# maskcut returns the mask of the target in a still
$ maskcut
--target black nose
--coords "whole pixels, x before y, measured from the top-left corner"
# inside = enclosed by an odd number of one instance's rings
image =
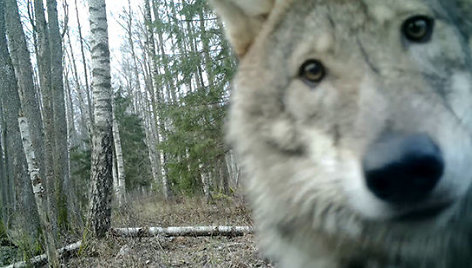
[[[444,162],[440,149],[432,139],[426,135],[419,135],[401,136],[398,135],[394,136],[386,136],[382,138],[377,142],[370,146],[363,160],[363,167],[367,186],[371,192],[375,194],[378,198],[391,203],[399,204],[415,202],[425,198],[434,188],[442,176],[444,168]]]

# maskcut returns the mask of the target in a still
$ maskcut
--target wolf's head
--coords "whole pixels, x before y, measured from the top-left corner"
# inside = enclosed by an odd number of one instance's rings
[[[229,125],[229,136],[249,173],[248,189],[255,208],[256,219],[263,225],[287,231],[287,227],[355,239],[362,237],[367,244],[388,240],[393,244],[417,247],[420,242],[433,241],[435,236],[442,236],[441,241],[450,241],[452,232],[468,234],[472,220],[470,193],[472,181],[472,68],[471,46],[472,25],[467,18],[472,16],[472,1],[408,0],[258,0],[214,0],[214,6],[226,24],[227,34],[241,60],[238,74],[235,79]]]

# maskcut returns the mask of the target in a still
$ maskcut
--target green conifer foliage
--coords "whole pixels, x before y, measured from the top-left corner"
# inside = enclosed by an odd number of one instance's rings
[[[163,31],[168,38],[165,42],[174,44],[172,51],[166,51],[166,55],[160,55],[163,62],[167,63],[168,72],[163,72],[159,77],[162,85],[175,84],[175,95],[179,96],[177,100],[167,99],[159,112],[166,122],[165,138],[158,147],[167,153],[166,169],[174,191],[193,194],[202,192],[201,172],[210,175],[210,181],[217,181],[217,171],[229,149],[224,143],[224,120],[229,97],[229,82],[234,74],[235,66],[235,60],[224,37],[221,26],[204,0],[196,1],[168,1],[159,5],[160,20],[153,23],[157,33]]]
[[[114,109],[115,115],[119,125],[119,129],[122,145],[124,164],[126,179],[126,190],[131,191],[141,186],[148,187],[151,185],[151,173],[149,160],[147,151],[148,149],[144,141],[145,139],[145,135],[141,118],[136,113],[131,113],[129,108],[131,104],[132,100],[128,97],[123,96],[122,92],[118,91],[115,95],[114,103],[115,105]]]

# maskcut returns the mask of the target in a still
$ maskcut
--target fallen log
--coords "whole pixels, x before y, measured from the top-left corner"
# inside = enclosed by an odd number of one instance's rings
[[[242,235],[253,233],[253,228],[249,226],[189,226],[185,227],[148,227],[126,228],[111,228],[110,232],[113,236],[130,237],[151,237],[160,235],[161,236],[230,236],[244,236]]]
[[[3,267],[4,268],[18,268],[29,267],[33,266],[34,267],[42,265],[45,265],[48,261],[47,256],[46,254],[42,254],[31,258],[28,262],[24,261],[22,261]],[[81,241],[78,241],[78,242],[71,244],[57,250],[57,254],[59,258],[63,258],[70,255],[79,250],[79,249],[81,245]]]
[[[236,236],[241,236],[253,233],[253,228],[249,226],[189,226],[185,227],[158,227],[124,228],[111,228],[110,231],[111,235],[123,237],[151,237],[160,235],[168,237],[175,236],[227,236],[231,237]],[[15,268],[45,265],[48,261],[46,253],[31,258],[28,262],[24,261],[18,262],[2,268]],[[78,251],[81,245],[81,241],[71,244],[57,250],[58,258],[64,258]]]

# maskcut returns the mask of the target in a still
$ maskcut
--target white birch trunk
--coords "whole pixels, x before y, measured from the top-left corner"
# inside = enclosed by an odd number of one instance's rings
[[[9,184],[6,179],[7,177],[5,171],[5,166],[3,154],[4,154],[3,148],[2,144],[4,143],[3,138],[3,119],[1,119],[3,114],[2,104],[0,100],[0,190],[0,201],[2,202],[0,205],[1,214],[0,215],[0,221],[5,222],[7,221],[7,208],[9,205],[8,194],[8,190]],[[1,5],[1,0],[0,3]]]
[[[20,18],[17,2],[13,0],[1,0],[2,7],[0,13],[1,20],[0,33],[1,37],[0,46],[0,99],[2,103],[5,126],[5,145],[7,174],[12,193],[10,207],[14,210],[10,223],[22,233],[23,239],[27,239],[29,243],[33,243],[37,236],[37,229],[39,225],[39,220],[28,174],[26,160],[23,150],[18,124],[18,116],[21,110],[24,115],[32,120],[31,127],[33,146],[40,158],[42,141],[40,112],[34,89],[30,56]],[[44,163],[38,159],[38,163],[43,167]],[[8,50],[6,37],[8,39]]]
[[[55,143],[54,139],[55,135],[53,116],[54,111],[52,103],[53,95],[51,84],[51,55],[48,28],[45,16],[43,2],[41,1],[34,1],[35,19],[36,26],[35,29],[38,40],[37,45],[37,62],[39,74],[39,79],[42,96],[43,104],[44,144],[44,162],[45,186],[50,194],[47,197],[48,211],[51,216],[50,223],[55,234],[57,234],[57,195],[52,193],[55,192],[57,177],[54,169],[55,165],[54,159],[58,157],[55,154]]]
[[[157,147],[161,141],[164,141],[164,135],[165,127],[164,120],[161,116],[159,109],[162,109],[162,105],[164,101],[162,92],[164,87],[160,83],[158,77],[159,72],[158,63],[158,54],[156,50],[156,45],[154,39],[154,31],[152,27],[152,22],[151,9],[149,0],[144,0],[145,8],[145,19],[147,43],[146,51],[151,62],[151,80],[149,92],[151,96],[151,103],[154,117],[153,121],[151,121],[153,145],[152,151],[157,159],[157,163],[161,180],[162,191],[165,199],[168,200],[172,197],[172,192],[168,184],[168,181],[166,169],[166,157],[164,151],[160,149],[156,153]],[[155,16],[159,16],[156,12]]]
[[[116,236],[133,237],[149,237],[161,235],[162,236],[241,236],[253,233],[253,228],[249,226],[189,226],[185,227],[153,227],[131,228],[112,228],[111,233]]]
[[[229,174],[229,179],[230,183],[232,182],[234,187],[238,189],[241,175],[241,169],[233,152],[233,151],[230,150],[226,155],[226,161],[227,167]]]
[[[210,186],[208,178],[208,173],[207,175],[203,168],[203,164],[199,164],[200,173],[202,182],[204,195],[207,202],[208,204],[212,199],[212,197],[210,191]]]
[[[143,112],[145,120],[146,127],[145,128],[146,142],[145,142],[148,148],[148,157],[150,161],[153,180],[156,184],[161,184],[160,177],[159,178],[160,167],[157,149],[156,132],[157,130],[155,120],[152,115],[152,114],[149,110],[149,105],[147,105]]]
[[[118,194],[118,192],[119,186],[117,170],[116,157],[116,153],[114,149],[113,151],[113,164],[112,168],[113,182],[113,189],[115,196],[116,198]]]
[[[55,242],[50,223],[48,221],[47,212],[45,203],[46,192],[42,184],[42,179],[40,175],[39,168],[32,145],[31,137],[26,117],[21,117],[18,119],[20,132],[22,138],[24,151],[26,156],[29,174],[38,212],[43,230],[45,234],[45,239],[48,259],[51,267],[59,267],[59,261],[56,252]]]
[[[124,204],[126,195],[125,178],[124,162],[123,158],[121,142],[118,123],[113,113],[113,133],[114,145],[116,161],[116,166],[117,186],[116,190],[119,206],[122,206]]]
[[[35,267],[42,267],[40,266],[46,264],[48,259],[46,254],[42,254],[34,257],[28,260],[28,262],[24,261],[19,262],[3,267],[4,268],[22,268],[31,267],[32,264]],[[65,257],[79,250],[83,242],[79,241],[78,242],[71,244],[59,249],[56,251],[57,255],[61,257]]]
[[[80,45],[81,51],[81,55],[83,66],[83,73],[85,80],[85,85],[87,101],[87,109],[89,117],[89,120],[85,121],[88,123],[87,128],[89,132],[89,137],[93,136],[92,135],[93,110],[92,99],[88,76],[89,72],[87,67],[87,63],[85,54],[85,50],[84,39],[82,34],[82,30],[80,18],[78,5],[77,0],[74,0],[76,15],[77,28],[79,36]]]
[[[90,25],[91,35],[92,69],[92,81],[94,112],[94,121],[92,142],[91,185],[89,204],[89,213],[87,226],[94,236],[100,238],[105,236],[111,225],[112,171],[113,152],[112,113],[112,97],[110,67],[110,55],[108,41],[108,30],[105,0],[89,0]]]

